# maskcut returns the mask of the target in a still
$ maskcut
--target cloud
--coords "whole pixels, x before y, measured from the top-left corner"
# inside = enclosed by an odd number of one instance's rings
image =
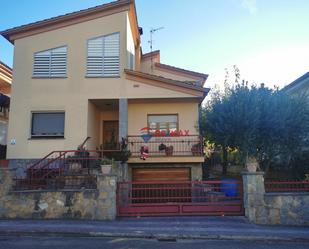
[[[242,4],[241,4],[243,8],[247,9],[250,13],[251,14],[255,14],[257,11],[257,7],[256,0],[242,0]]]

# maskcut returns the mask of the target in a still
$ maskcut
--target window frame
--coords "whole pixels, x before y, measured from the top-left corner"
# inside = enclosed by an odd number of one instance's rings
[[[179,114],[177,113],[170,113],[166,114],[147,114],[147,121],[148,133],[150,133],[150,129],[151,131],[150,126],[149,117],[152,116],[175,116],[177,117],[176,128],[176,132],[180,131],[179,130]],[[156,123],[156,130],[159,130],[157,129],[158,127],[158,123]],[[169,126],[169,124],[168,126],[168,130],[170,131]],[[168,122],[165,123],[168,124],[170,123]]]
[[[111,33],[102,35],[101,35],[87,39],[86,46],[86,64],[85,62],[86,67],[85,74],[85,78],[120,78],[121,64],[121,36],[120,31],[119,31]],[[118,60],[119,64],[118,73],[117,75],[104,75],[104,40],[103,42],[103,46],[102,51],[103,49],[102,60],[103,60],[102,65],[102,75],[89,75],[88,72],[88,47],[89,41],[94,40],[100,38],[104,39],[104,37],[106,37],[117,34],[119,35],[119,56]]]
[[[65,111],[60,111],[60,110],[58,111],[31,111],[30,128],[30,138],[28,139],[64,139],[65,137]],[[33,135],[33,126],[34,114],[63,114],[64,127],[63,128],[63,135]]]
[[[63,45],[47,49],[39,51],[34,52],[33,55],[32,72],[32,78],[34,79],[38,79],[42,78],[47,79],[56,79],[67,78],[68,64],[68,51],[69,49],[67,44],[65,45]],[[65,47],[66,49],[65,67],[65,75],[57,76],[52,76],[51,73],[51,55],[50,57],[49,70],[49,74],[45,76],[44,75],[40,75],[38,76],[34,74],[35,68],[35,55],[39,53],[48,52],[48,51],[52,52],[52,50],[55,50],[60,48],[64,48]]]

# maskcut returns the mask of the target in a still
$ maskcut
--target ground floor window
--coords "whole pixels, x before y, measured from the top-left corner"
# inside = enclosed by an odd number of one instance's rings
[[[154,133],[157,131],[164,132],[168,133],[178,131],[178,115],[176,114],[162,115],[158,115],[150,114],[152,115],[148,115],[148,123],[149,131],[150,133]]]
[[[32,112],[31,136],[33,138],[38,138],[42,137],[51,138],[56,137],[63,138],[64,136],[64,127],[65,113],[63,112]]]

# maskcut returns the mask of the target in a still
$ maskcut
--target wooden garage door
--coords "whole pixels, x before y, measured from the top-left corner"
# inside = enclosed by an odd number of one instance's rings
[[[191,181],[191,173],[190,168],[182,168],[178,167],[180,168],[136,168],[132,170],[132,181],[136,182],[140,182],[142,181],[146,182],[153,181]]]

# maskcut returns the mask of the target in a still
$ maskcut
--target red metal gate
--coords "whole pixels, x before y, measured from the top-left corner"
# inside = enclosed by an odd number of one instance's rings
[[[223,180],[219,181],[200,181],[178,182],[122,182],[118,183],[117,194],[117,208],[118,216],[153,216],[176,215],[244,215],[242,185],[240,181]]]

